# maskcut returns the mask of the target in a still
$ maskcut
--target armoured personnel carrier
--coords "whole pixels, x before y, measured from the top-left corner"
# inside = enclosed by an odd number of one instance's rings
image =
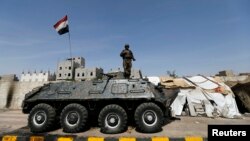
[[[88,126],[89,121],[96,120],[101,129],[101,132],[111,134],[124,132],[127,127],[128,119],[133,119],[134,122],[139,132],[150,133],[161,131],[165,117],[170,117],[170,106],[177,94],[177,91],[167,91],[158,86],[154,85],[145,79],[127,79],[119,78],[114,74],[102,74],[106,77],[100,80],[91,80],[78,82],[68,81],[50,83],[35,89],[25,95],[25,98],[23,102],[22,109],[23,113],[28,114],[28,125],[30,128],[31,132],[37,133],[49,131],[59,120],[64,132],[73,133],[80,132]]]

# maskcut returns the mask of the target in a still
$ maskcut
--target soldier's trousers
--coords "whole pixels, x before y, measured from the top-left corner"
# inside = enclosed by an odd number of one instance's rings
[[[124,77],[126,78],[130,78],[132,65],[132,59],[123,59],[123,63],[124,73]]]

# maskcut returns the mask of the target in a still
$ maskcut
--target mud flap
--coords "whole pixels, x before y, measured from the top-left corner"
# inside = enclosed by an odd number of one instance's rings
[[[166,109],[164,113],[164,117],[167,118],[175,117],[175,113],[172,109],[171,107],[170,107]]]

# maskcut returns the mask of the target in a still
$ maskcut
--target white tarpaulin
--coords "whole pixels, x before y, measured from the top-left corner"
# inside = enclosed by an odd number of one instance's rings
[[[190,113],[191,116],[196,116],[200,114],[205,114],[209,117],[222,116],[222,117],[231,118],[235,118],[240,116],[235,100],[234,95],[230,88],[226,85],[224,83],[220,83],[216,82],[213,78],[210,77],[198,76],[187,78],[183,78],[191,85],[197,86],[193,89],[180,89],[180,92],[179,92],[177,97],[171,106],[176,115],[181,115],[182,110],[183,112],[183,107],[187,100]],[[223,90],[223,93],[217,92],[219,87],[220,89],[218,90]],[[204,111],[201,110],[204,109]]]
[[[214,89],[218,87],[219,87],[219,85],[202,76],[192,76],[194,77],[186,78],[191,81],[203,89]]]
[[[152,77],[147,77],[149,81],[155,85],[158,85],[159,81],[160,83],[160,78],[155,76],[150,76]]]

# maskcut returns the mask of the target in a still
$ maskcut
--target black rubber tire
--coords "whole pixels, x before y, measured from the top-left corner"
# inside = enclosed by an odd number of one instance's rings
[[[32,109],[28,117],[28,126],[30,127],[30,131],[34,133],[38,133],[45,132],[51,130],[52,127],[54,123],[56,115],[56,113],[55,109],[51,106],[47,104],[41,103],[32,108]],[[40,119],[41,121],[38,120]],[[38,123],[41,122],[43,123]]]
[[[144,133],[153,133],[161,131],[161,128],[163,124],[164,119],[163,117],[163,113],[160,107],[153,103],[143,103],[137,107],[134,116],[137,130]],[[149,120],[146,117],[146,116],[147,115],[148,115],[147,117],[151,119]],[[148,121],[146,121],[147,119]],[[154,123],[151,123],[152,122]]]
[[[83,106],[79,104],[73,103],[68,105],[63,109],[61,113],[60,118],[61,127],[62,127],[64,132],[71,133],[76,133],[82,131],[85,127],[86,129],[86,125],[88,117],[88,113],[87,109]],[[75,120],[77,121],[69,121],[67,120],[69,115],[70,113],[72,117],[73,116],[77,119],[72,119]],[[73,123],[70,123],[71,122]]]
[[[98,117],[98,123],[101,129],[101,132],[108,134],[114,134],[123,132],[127,126],[127,114],[125,110],[120,106],[115,104],[111,104],[104,107],[101,111]],[[111,120],[115,120],[114,123],[109,123],[111,124],[115,124],[114,126],[109,124],[108,122],[112,122]],[[110,121],[108,121],[108,119],[109,117],[110,119]],[[118,122],[117,124],[115,123]]]

